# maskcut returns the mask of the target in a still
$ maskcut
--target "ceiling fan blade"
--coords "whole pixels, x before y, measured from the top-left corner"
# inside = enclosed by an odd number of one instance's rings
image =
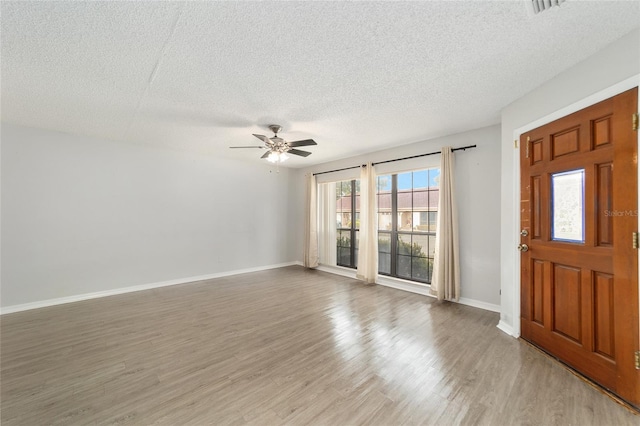
[[[267,158],[271,153],[271,151],[267,151],[266,153],[261,156],[261,159]]]
[[[309,146],[313,145],[317,145],[317,144],[314,140],[310,139],[306,139],[308,140],[302,140],[290,142],[287,144],[291,147]]]
[[[267,137],[263,135],[253,134],[253,136],[254,136],[261,140],[265,143],[270,145],[272,144],[271,140]]]
[[[263,146],[232,146],[228,148],[230,148],[234,149],[243,148],[252,148],[263,149],[267,149]]]
[[[287,153],[304,157],[310,156],[311,152],[300,150],[295,149],[291,149],[287,151]]]

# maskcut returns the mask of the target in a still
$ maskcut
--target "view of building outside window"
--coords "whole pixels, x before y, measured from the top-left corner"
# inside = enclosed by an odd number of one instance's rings
[[[429,169],[393,175],[378,176],[377,198],[379,247],[379,273],[416,281],[430,283],[433,266],[433,259],[435,251],[435,235],[438,206],[440,169]]]
[[[360,192],[360,180],[351,180],[347,181],[336,182],[336,216],[337,258],[337,265],[353,268],[357,268],[359,234]]]
[[[379,273],[420,282],[430,283],[435,251],[435,236],[438,207],[440,169],[435,168],[397,174],[377,176],[378,248]],[[359,234],[360,192],[360,180],[336,182],[337,265],[353,268],[357,267]]]

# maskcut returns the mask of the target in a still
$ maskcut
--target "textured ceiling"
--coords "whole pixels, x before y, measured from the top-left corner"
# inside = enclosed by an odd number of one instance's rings
[[[251,133],[271,135],[265,125],[274,123],[283,125],[281,136],[288,140],[314,138],[318,143],[310,157],[292,159],[287,165],[299,167],[498,123],[501,108],[640,25],[640,1],[584,2],[569,0],[559,7],[534,16],[524,1],[496,2],[166,2],[1,2],[1,119],[5,122],[131,142],[157,145],[258,162],[261,150],[229,150],[227,146],[260,144]]]

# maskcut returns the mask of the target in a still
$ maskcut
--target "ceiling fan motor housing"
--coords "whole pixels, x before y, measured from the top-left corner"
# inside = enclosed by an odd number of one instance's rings
[[[273,125],[269,125],[268,127],[277,137],[277,132],[278,134],[281,130],[283,128],[279,125],[271,124]]]

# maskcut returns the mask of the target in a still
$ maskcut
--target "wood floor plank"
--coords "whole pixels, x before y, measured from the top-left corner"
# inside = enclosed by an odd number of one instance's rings
[[[0,419],[3,425],[147,424],[286,425],[325,424],[329,425],[470,424],[489,425],[522,424],[638,425],[639,418],[566,370],[553,359],[497,330],[498,314],[462,305],[438,302],[433,299],[380,286],[367,286],[351,279],[296,267],[288,267],[68,304],[1,316],[0,323]]]

